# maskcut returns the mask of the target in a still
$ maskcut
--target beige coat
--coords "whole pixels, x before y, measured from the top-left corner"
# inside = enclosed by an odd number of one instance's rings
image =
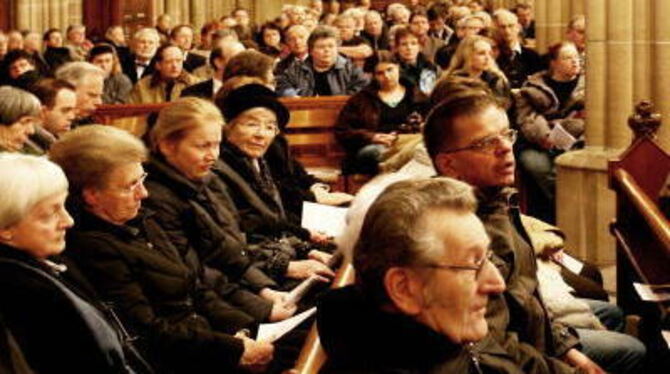
[[[166,81],[160,80],[157,75],[159,73],[157,72],[149,76],[143,78],[136,83],[130,94],[129,103],[138,104],[160,103],[168,101],[173,101],[178,98],[179,98],[183,89],[191,85],[198,83],[199,79],[192,75],[186,72],[184,72],[176,79],[175,84],[170,94],[169,100],[166,100]]]

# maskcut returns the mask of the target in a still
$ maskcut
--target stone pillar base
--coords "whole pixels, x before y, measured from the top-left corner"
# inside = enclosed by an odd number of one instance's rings
[[[609,225],[615,216],[615,195],[608,187],[607,161],[621,153],[622,149],[609,149],[601,147],[588,147],[582,150],[567,152],[556,159],[557,181],[556,199],[557,209],[557,225],[566,233],[566,248],[572,255],[600,266],[615,264],[615,245],[614,240],[609,231]]]

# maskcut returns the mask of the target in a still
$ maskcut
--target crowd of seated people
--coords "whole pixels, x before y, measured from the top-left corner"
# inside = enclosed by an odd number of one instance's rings
[[[328,358],[326,372],[425,372],[638,373],[644,365],[645,346],[621,332],[621,312],[605,300],[597,278],[543,266],[560,262],[561,252],[543,253],[527,218],[519,217],[510,188],[516,182],[516,160],[541,189],[543,199],[529,202],[544,221],[554,222],[555,156],[577,145],[553,144],[551,133],[563,129],[578,141],[583,133],[583,16],[571,20],[565,41],[552,45],[544,58],[534,51],[532,8],[489,9],[480,1],[395,2],[380,10],[371,9],[370,1],[312,1],[307,6],[285,6],[279,16],[257,27],[243,7],[195,29],[190,24],[172,26],[169,15],[160,16],[155,26],[135,30],[127,44],[121,24],[112,26],[100,40],[89,41],[83,24],[37,33],[0,32],[0,230],[0,371],[51,373],[114,373],[281,372],[293,366],[313,317],[276,342],[253,339],[261,323],[281,321],[316,305],[321,339]],[[407,155],[401,163],[423,156],[431,173],[451,178],[420,179],[409,174],[377,199],[349,244],[357,277],[355,285],[332,293],[325,290],[336,274],[341,249],[325,234],[300,227],[304,200],[342,206],[354,196],[332,191],[308,172],[293,154],[285,133],[291,114],[278,98],[349,95],[333,130],[354,169],[370,174],[397,169],[379,165],[400,152]],[[114,127],[95,124],[97,106],[123,104],[166,103],[141,139]],[[558,288],[576,298],[590,323],[578,323],[560,314]],[[289,293],[298,285],[314,279],[320,281],[299,302]]]

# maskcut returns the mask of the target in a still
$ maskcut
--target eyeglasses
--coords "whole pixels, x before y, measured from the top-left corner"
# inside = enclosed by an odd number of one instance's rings
[[[148,175],[146,172],[141,175],[139,179],[128,186],[118,188],[119,191],[126,194],[132,194],[136,192],[143,184]]]
[[[245,129],[254,133],[262,133],[260,132],[268,133],[273,135],[277,135],[279,133],[279,129],[276,122],[266,122],[262,123],[258,122],[247,122],[239,124]]]
[[[516,141],[518,132],[514,129],[507,129],[498,134],[489,136],[476,141],[469,145],[464,147],[442,151],[439,153],[452,153],[469,150],[485,153],[494,153],[501,145],[503,140],[513,143]]]
[[[421,267],[425,267],[435,269],[446,270],[469,271],[475,271],[475,278],[478,279],[483,269],[487,262],[490,262],[493,256],[493,252],[489,250],[483,258],[472,265],[460,265],[438,264],[431,264],[421,265]]]

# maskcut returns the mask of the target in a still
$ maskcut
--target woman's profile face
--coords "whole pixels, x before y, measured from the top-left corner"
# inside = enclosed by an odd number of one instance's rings
[[[220,150],[219,149],[222,136],[220,123],[206,122],[187,130],[185,135],[181,139],[173,141],[165,140],[159,144],[160,151],[165,157],[167,161],[187,178],[191,180],[199,180],[207,176],[218,158]]]
[[[64,207],[67,196],[67,191],[61,191],[50,196],[35,204],[19,222],[5,229],[0,229],[0,237],[4,243],[28,253],[36,258],[42,259],[61,253],[65,248],[65,231],[73,225],[73,220]]]
[[[259,158],[263,156],[279,131],[277,118],[274,112],[263,107],[258,107],[244,111],[230,123],[230,127],[226,133],[226,139],[247,156],[251,158]]]
[[[484,41],[476,41],[473,47],[472,53],[470,57],[470,69],[472,72],[481,73],[489,68],[492,60],[492,50],[491,46],[488,42]]]
[[[32,116],[22,116],[19,120],[8,126],[0,126],[0,145],[9,151],[16,152],[20,151],[24,146],[28,140],[30,135],[34,134],[35,130],[35,125],[39,124],[39,118]]]

